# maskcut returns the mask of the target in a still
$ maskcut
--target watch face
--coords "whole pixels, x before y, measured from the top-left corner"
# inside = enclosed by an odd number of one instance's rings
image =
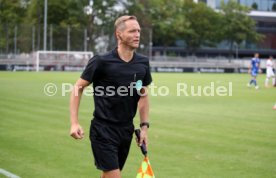
[[[138,80],[135,85],[136,90],[141,90],[143,85],[142,86],[142,81],[140,80]]]

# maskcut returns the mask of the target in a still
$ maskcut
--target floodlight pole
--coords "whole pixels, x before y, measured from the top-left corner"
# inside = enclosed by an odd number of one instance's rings
[[[48,5],[47,1],[49,0],[44,0],[44,41],[43,48],[45,52],[47,49],[47,5],[48,7],[47,3]]]
[[[152,58],[152,44],[153,46],[152,39],[152,26],[149,30],[149,59],[151,62]]]

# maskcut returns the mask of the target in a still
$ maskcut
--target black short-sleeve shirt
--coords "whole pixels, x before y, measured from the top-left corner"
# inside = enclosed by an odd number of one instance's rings
[[[86,67],[81,76],[81,78],[93,84],[94,96],[94,102],[95,108],[94,113],[94,117],[101,120],[112,123],[131,123],[135,115],[137,110],[137,106],[140,96],[138,91],[140,87],[136,88],[135,87],[139,82],[139,85],[145,86],[149,85],[152,81],[150,70],[149,61],[147,57],[134,52],[133,58],[128,62],[123,61],[119,56],[116,47],[115,49],[105,54],[101,55],[96,55],[90,59]]]

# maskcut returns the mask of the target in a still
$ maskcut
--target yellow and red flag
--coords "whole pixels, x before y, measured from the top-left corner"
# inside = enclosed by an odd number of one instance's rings
[[[139,167],[138,173],[136,177],[137,178],[155,178],[154,174],[149,161],[148,157],[145,157],[142,163],[140,169]]]

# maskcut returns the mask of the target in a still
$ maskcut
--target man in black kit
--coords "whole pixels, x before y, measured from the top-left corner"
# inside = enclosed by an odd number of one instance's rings
[[[135,49],[139,47],[140,33],[140,26],[135,16],[129,16],[125,15],[118,18],[115,23],[115,34],[117,41],[117,47],[108,53],[101,55],[95,55],[88,63],[80,78],[75,84],[75,89],[72,91],[70,101],[71,136],[76,139],[82,139],[84,135],[83,129],[81,127],[78,120],[78,110],[81,98],[84,88],[92,83],[94,94],[94,103],[95,109],[93,115],[94,117],[91,122],[90,135],[91,145],[96,167],[102,171],[101,178],[121,178],[121,170],[122,170],[128,155],[134,130],[133,119],[136,113],[138,107],[140,118],[140,125],[141,129],[139,145],[144,142],[147,146],[148,141],[147,134],[149,123],[149,98],[146,91],[146,87],[150,84],[152,80],[150,70],[149,62],[148,58],[136,53]]]

